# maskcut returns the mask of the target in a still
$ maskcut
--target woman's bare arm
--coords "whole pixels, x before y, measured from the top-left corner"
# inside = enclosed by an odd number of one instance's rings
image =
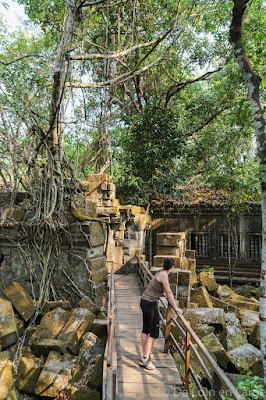
[[[165,293],[166,294],[169,301],[173,308],[176,312],[183,313],[182,309],[178,308],[176,304],[176,302],[169,284],[169,281],[167,273],[162,273],[161,276],[161,281],[163,285]]]

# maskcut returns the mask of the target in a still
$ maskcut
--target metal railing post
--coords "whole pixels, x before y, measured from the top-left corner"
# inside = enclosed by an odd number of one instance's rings
[[[168,353],[169,346],[170,342],[171,324],[172,314],[172,307],[170,303],[168,301],[168,305],[166,319],[165,336],[164,353]]]

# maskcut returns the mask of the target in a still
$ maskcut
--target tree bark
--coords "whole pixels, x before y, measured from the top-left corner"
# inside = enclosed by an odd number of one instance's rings
[[[247,87],[252,115],[256,140],[258,162],[259,166],[262,195],[261,210],[262,208],[262,255],[261,266],[260,297],[260,321],[261,343],[261,349],[263,358],[264,380],[266,385],[266,234],[264,233],[266,228],[266,178],[265,174],[266,156],[266,123],[260,102],[260,96],[259,89],[261,78],[254,70],[250,60],[245,50],[242,39],[242,23],[244,14],[249,0],[233,0],[234,3],[232,19],[230,29],[229,40],[233,49],[235,57],[239,65]]]

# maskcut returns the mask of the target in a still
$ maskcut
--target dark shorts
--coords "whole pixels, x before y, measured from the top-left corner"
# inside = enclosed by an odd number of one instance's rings
[[[143,326],[142,333],[148,334],[153,338],[158,338],[159,334],[159,315],[157,302],[151,302],[141,299],[140,304],[141,310],[142,308],[143,318]]]

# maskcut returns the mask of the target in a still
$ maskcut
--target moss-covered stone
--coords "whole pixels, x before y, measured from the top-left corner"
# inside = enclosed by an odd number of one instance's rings
[[[64,354],[68,353],[66,346],[64,341],[56,339],[43,339],[42,341],[38,342],[33,342],[31,347],[33,352],[36,356],[43,356],[47,357],[51,350],[59,353]]]
[[[207,288],[208,292],[215,292],[217,288],[217,284],[215,280],[214,275],[210,272],[202,271],[204,272],[200,272],[200,284],[203,286]]]
[[[87,234],[89,235],[90,244],[92,247],[96,247],[104,244],[105,242],[105,232],[102,223],[96,221],[92,221],[82,225],[82,231]]]
[[[96,315],[100,310],[99,309],[95,303],[87,296],[83,296],[85,297],[82,297],[78,304],[79,306],[79,307],[88,309],[88,310]]]
[[[105,256],[101,256],[101,257],[94,258],[89,260],[89,267],[90,271],[94,272],[104,268],[106,267],[106,258]]]
[[[35,311],[35,306],[34,302],[29,295],[24,289],[22,285],[21,284],[17,282],[13,282],[8,288],[4,289],[4,292],[6,296],[11,302],[14,307],[25,321],[27,322],[33,315]]]
[[[245,344],[230,351],[227,353],[230,357],[231,364],[230,371],[235,373],[246,374],[248,370],[252,371],[256,376],[262,372],[262,354],[260,350],[248,343]]]
[[[58,336],[57,339],[63,341],[68,349],[74,354],[77,354],[79,349],[79,345],[82,337],[85,332],[89,330],[92,326],[95,318],[95,315],[88,310],[84,308],[78,308],[71,311],[69,318],[63,329]]]
[[[243,310],[240,314],[240,319],[242,328],[244,329],[247,334],[250,334],[253,330],[256,324],[260,321],[259,317],[259,313],[252,311]]]
[[[247,336],[244,330],[242,330],[241,325],[239,320],[234,313],[225,313],[226,326],[225,327],[221,336],[221,341],[223,344],[226,350],[229,351],[237,347],[241,346],[247,342]]]
[[[260,324],[261,323],[257,322],[254,327],[252,332],[251,333],[248,338],[249,343],[256,347],[256,348],[260,349],[261,347],[261,343],[260,328]]]
[[[214,333],[215,329],[213,326],[210,326],[206,324],[203,324],[196,327],[195,332],[199,338],[202,338],[210,334],[210,333]]]
[[[15,318],[14,311],[11,302],[2,298],[0,298],[0,345],[1,345],[3,349],[17,342],[18,338],[18,333]]]
[[[54,339],[64,327],[67,321],[70,313],[60,308],[57,308],[45,314],[42,318],[40,324],[37,328],[34,334],[34,342],[40,342],[45,339]]]
[[[85,337],[82,345],[79,352],[76,366],[71,383],[75,383],[82,378],[85,371],[89,369],[92,363],[94,362],[95,358],[102,354],[104,350],[102,343],[97,337],[96,335],[91,332],[88,332]]]
[[[41,361],[33,358],[28,358],[22,357],[20,360],[18,367],[18,372],[16,382],[17,386],[20,391],[32,394],[34,393],[34,388],[36,384],[40,374],[42,368],[41,367]]]
[[[70,301],[64,300],[60,300],[58,301],[49,301],[44,304],[44,308],[43,309],[44,313],[50,312],[51,311],[58,307],[64,310],[68,311],[72,310],[71,309]]]
[[[12,365],[13,365],[12,361],[7,361],[5,365],[1,371],[0,372],[0,400],[17,400],[17,397],[14,385],[12,373]]]
[[[79,388],[72,386],[71,385],[70,392],[70,400],[100,400],[101,398],[101,393],[93,389],[85,388],[83,387]]]
[[[189,322],[190,320],[191,325],[193,328],[197,326],[202,324],[206,324],[214,327],[215,328],[215,332],[221,332],[225,327],[225,314],[223,309],[215,308],[198,308],[196,309],[191,309],[184,312],[184,316]]]
[[[91,371],[88,377],[87,383],[94,388],[100,390],[102,386],[103,366],[103,361],[104,355],[102,354],[103,355],[97,358],[99,359],[96,359],[94,364],[92,366]]]
[[[91,280],[96,284],[104,282],[108,280],[108,270],[106,266],[96,271],[93,271],[91,274]]]
[[[230,358],[222,345],[214,333],[211,333],[201,339],[203,343],[210,353],[214,354],[218,364],[221,368],[226,369],[228,364],[230,360]]]
[[[86,204],[86,207],[76,207],[72,202],[71,205],[71,212],[74,218],[78,219],[76,220],[85,221],[92,219],[90,218],[95,218],[97,214],[96,209],[97,211],[97,206],[95,202],[88,202],[90,203]]]
[[[75,366],[76,358],[70,354],[62,356],[57,353],[51,351],[48,356],[48,357],[35,386],[34,393],[40,396],[45,396],[53,398],[58,396],[58,394],[68,386],[71,379],[71,376]]]

